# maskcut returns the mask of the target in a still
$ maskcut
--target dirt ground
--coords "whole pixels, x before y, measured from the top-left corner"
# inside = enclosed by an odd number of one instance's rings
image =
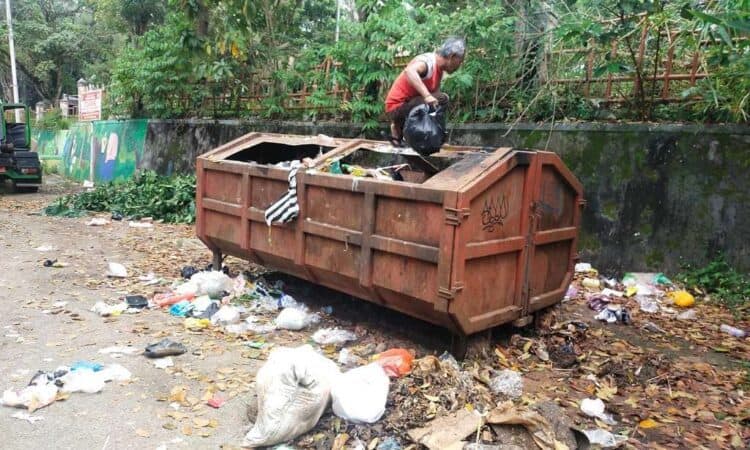
[[[110,383],[98,394],[75,393],[31,414],[42,419],[34,423],[12,417],[19,409],[0,407],[0,429],[4,431],[2,448],[15,449],[236,448],[249,428],[248,407],[254,405],[254,376],[273,346],[309,343],[311,331],[278,331],[266,337],[229,335],[217,328],[199,331],[186,330],[181,319],[157,309],[105,318],[88,310],[98,301],[115,301],[127,294],[155,295],[169,286],[145,286],[137,277],[151,272],[170,283],[177,280],[184,265],[206,266],[211,256],[189,226],[157,224],[152,228],[130,228],[126,220],[103,226],[87,226],[90,217],[72,219],[43,216],[40,211],[60,194],[79,188],[50,177],[41,192],[33,194],[0,193],[0,371],[1,389],[22,388],[38,370],[50,371],[81,360],[121,364],[133,373],[131,381]],[[405,449],[410,443],[405,431],[412,426],[430,423],[426,410],[441,412],[505,400],[488,389],[487,381],[494,371],[509,368],[523,372],[524,390],[516,405],[523,406],[546,400],[559,404],[572,424],[583,429],[604,428],[631,438],[623,445],[634,448],[747,448],[750,438],[747,364],[750,354],[748,340],[731,337],[716,330],[721,322],[750,328],[746,312],[740,319],[710,302],[698,301],[696,321],[676,321],[672,315],[641,313],[634,307],[632,324],[605,324],[594,320],[582,290],[574,299],[548,312],[534,330],[497,329],[491,338],[477,338],[462,368],[474,383],[462,397],[441,386],[441,392],[415,376],[392,381],[386,415],[376,426],[354,426],[343,423],[327,410],[316,429],[294,441],[299,448],[331,448],[344,433],[372,449],[387,437],[395,437]],[[450,345],[448,334],[416,320],[291,278],[268,275],[286,281],[285,291],[315,310],[325,310],[322,326],[340,326],[358,334],[355,352],[363,358],[391,347],[407,347],[419,357],[442,354]],[[143,347],[166,336],[187,345],[189,352],[173,358],[175,367],[160,369],[139,353],[116,358],[98,351],[113,346]],[[586,397],[603,399],[618,423],[610,426],[579,412],[579,402]],[[105,277],[108,262],[122,263],[131,275],[123,280]],[[227,263],[233,273],[257,273],[261,269],[231,257]],[[205,399],[216,393],[229,401],[217,409],[207,406]],[[484,442],[497,444],[498,434],[485,427],[481,435]],[[64,267],[43,267],[47,259],[60,262]],[[323,348],[325,354],[336,360],[337,349]],[[265,342],[261,351],[247,344]],[[187,394],[175,403],[175,391]],[[649,331],[649,322],[661,331]]]

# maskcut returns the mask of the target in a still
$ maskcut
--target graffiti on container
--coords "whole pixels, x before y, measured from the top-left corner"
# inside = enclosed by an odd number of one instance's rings
[[[542,213],[553,217],[557,219],[562,215],[564,202],[564,197],[563,186],[560,184],[555,182],[545,181],[542,185],[541,194],[541,198],[538,204]]]
[[[508,215],[509,209],[509,204],[507,194],[502,194],[498,196],[485,199],[484,205],[481,216],[482,222],[482,229],[487,232],[493,232],[502,229],[505,219]]]

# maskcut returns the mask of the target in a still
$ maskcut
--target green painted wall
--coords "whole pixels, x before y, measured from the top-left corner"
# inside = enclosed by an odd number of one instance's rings
[[[148,120],[130,120],[128,121],[101,121],[76,123],[71,129],[57,132],[41,131],[34,133],[36,147],[46,171],[59,173],[68,178],[80,181],[91,179],[95,182],[105,182],[126,179],[132,176],[142,163]],[[92,159],[94,160],[92,177]]]

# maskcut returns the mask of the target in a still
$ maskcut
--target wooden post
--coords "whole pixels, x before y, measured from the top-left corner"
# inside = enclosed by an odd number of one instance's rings
[[[643,60],[644,55],[646,46],[646,39],[648,34],[649,26],[645,25],[642,31],[639,46],[637,61],[637,68],[636,77],[634,85],[634,95],[638,96],[641,91]]]
[[[584,95],[587,99],[590,95],[590,81],[593,77],[594,50],[594,42],[592,38],[588,42],[589,50],[587,58],[586,73],[586,77],[584,89]]]
[[[605,97],[608,101],[611,97],[612,83],[612,74],[608,73],[605,93]],[[610,60],[612,61],[616,58],[618,41],[613,39],[610,55]]]
[[[675,38],[676,34],[668,32],[669,43],[669,47],[667,56],[667,60],[665,65],[663,86],[662,93],[662,99],[666,100],[669,96],[670,79],[672,71],[674,51],[675,47]]]
[[[696,85],[695,84],[696,78],[696,74],[698,69],[699,55],[699,51],[698,53],[697,49],[693,56],[691,64],[690,83],[691,87]]]

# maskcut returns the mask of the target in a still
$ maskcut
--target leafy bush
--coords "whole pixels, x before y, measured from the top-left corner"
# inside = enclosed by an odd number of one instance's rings
[[[737,272],[732,266],[730,266],[723,256],[720,256],[702,268],[695,268],[687,267],[685,272],[681,273],[677,278],[688,286],[693,287],[698,287],[707,293],[711,294],[727,306],[731,308],[743,307],[750,299],[750,278],[745,274]]]
[[[38,120],[34,122],[33,126],[35,129],[53,131],[65,130],[69,129],[74,120],[63,117],[59,109],[56,108],[47,112]]]
[[[151,171],[146,171],[125,182],[113,182],[99,185],[91,191],[61,197],[44,210],[47,215],[70,217],[78,217],[89,211],[118,213],[124,216],[136,219],[146,217],[171,223],[192,223],[195,219],[195,175],[161,176]]]

